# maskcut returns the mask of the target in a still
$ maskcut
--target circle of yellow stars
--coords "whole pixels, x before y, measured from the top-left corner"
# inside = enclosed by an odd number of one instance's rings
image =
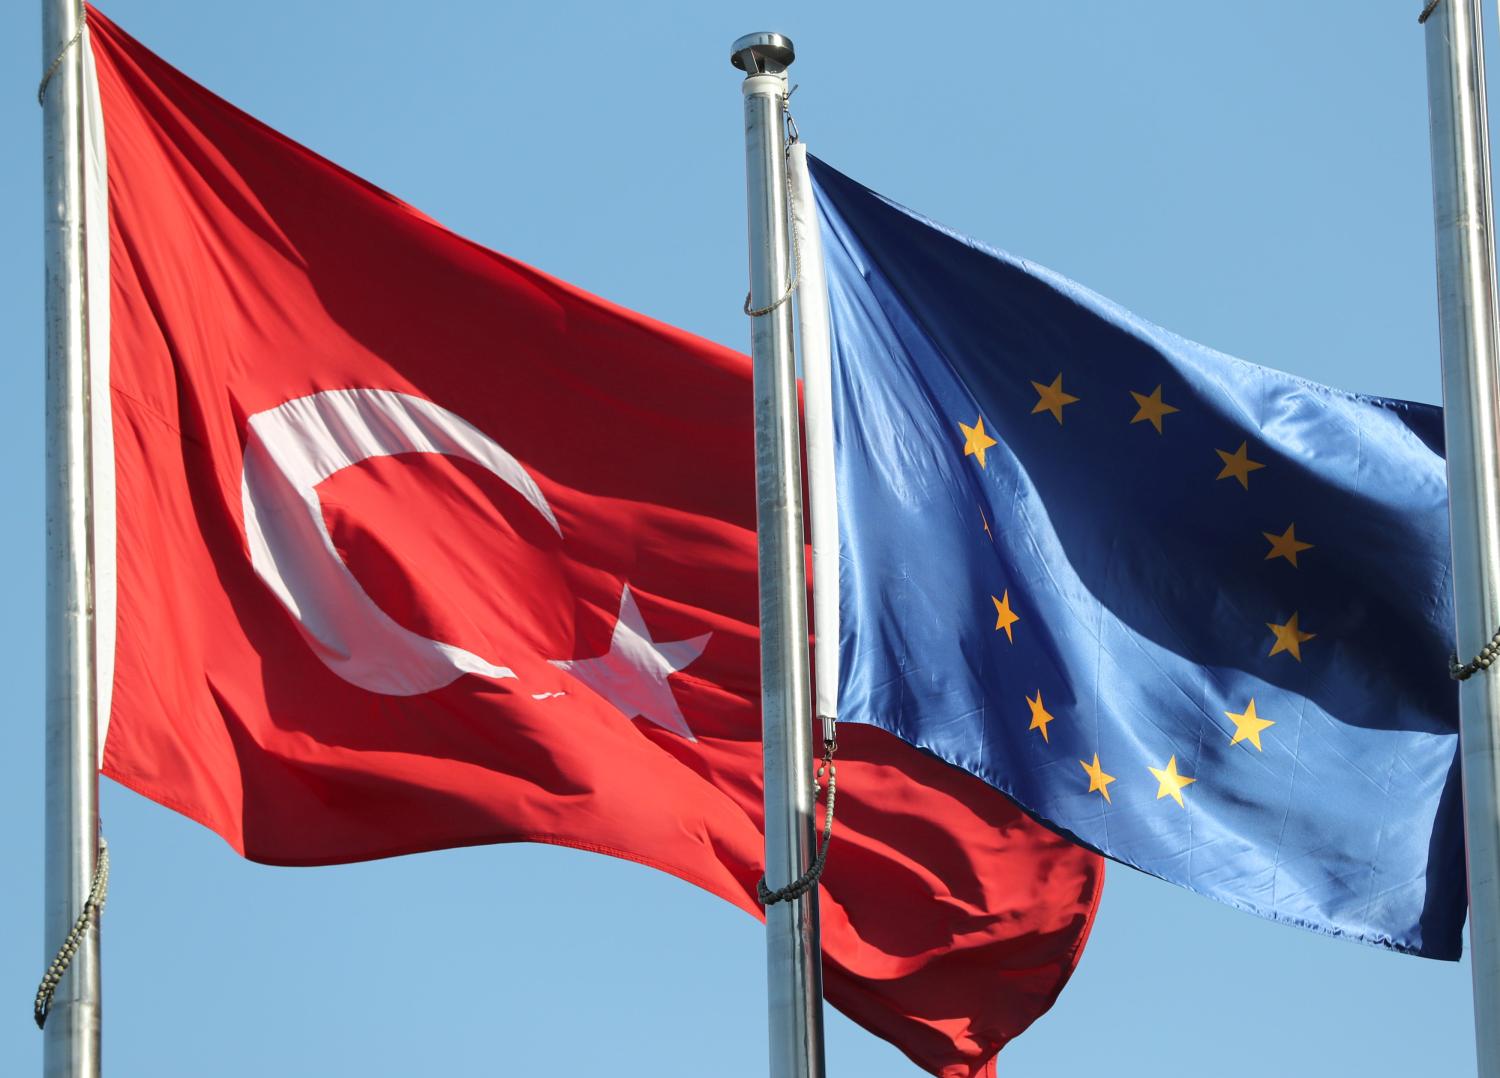
[[[1037,396],[1030,414],[1051,416],[1060,427],[1065,424],[1065,409],[1080,402],[1082,398],[1063,389],[1063,373],[1059,371],[1049,383],[1034,380],[1030,383]],[[1301,628],[1299,612],[1294,611],[1281,622],[1265,622],[1273,637],[1266,658],[1284,654],[1301,663],[1301,646],[1318,636]],[[1277,722],[1259,715],[1253,696],[1241,712],[1223,712],[1233,727],[1230,745],[1244,744],[1258,752],[1264,751],[1261,736]],[[1243,440],[1235,450],[1214,449],[1221,465],[1215,480],[1232,480],[1248,492],[1252,475],[1268,465],[1252,458],[1248,440]],[[1148,393],[1130,390],[1136,408],[1128,424],[1148,423],[1157,435],[1165,435],[1164,419],[1181,410],[1163,399],[1163,385],[1159,384]],[[1283,532],[1261,532],[1269,546],[1264,561],[1282,560],[1293,569],[1300,569],[1299,555],[1316,548],[1296,534],[1296,522],[1288,522]],[[1181,773],[1174,753],[1162,767],[1145,767],[1157,783],[1156,800],[1171,798],[1179,807],[1186,808],[1183,791],[1198,779]],[[987,469],[987,452],[1001,443],[987,431],[982,413],[970,424],[959,421],[964,457],[974,457],[980,469]],[[1110,785],[1118,779],[1105,771],[1096,752],[1092,761],[1078,760],[1088,782],[1086,794],[1098,793],[1105,803],[1111,803]],[[995,631],[1004,633],[1009,644],[1014,644],[1015,626],[1022,620],[1011,605],[1008,588],[999,596],[990,595],[996,614]],[[1029,731],[1036,731],[1050,745],[1049,725],[1057,720],[1043,703],[1042,689],[1024,697],[1029,711]],[[986,535],[994,538],[981,504],[980,513]]]

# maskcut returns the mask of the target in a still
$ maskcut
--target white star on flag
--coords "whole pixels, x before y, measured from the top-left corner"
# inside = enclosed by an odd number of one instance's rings
[[[691,741],[696,741],[671,691],[667,676],[685,668],[700,656],[712,634],[708,633],[687,640],[659,642],[652,639],[627,584],[623,590],[619,615],[607,654],[595,658],[549,661],[555,666],[570,673],[614,706],[628,718],[642,717]]]

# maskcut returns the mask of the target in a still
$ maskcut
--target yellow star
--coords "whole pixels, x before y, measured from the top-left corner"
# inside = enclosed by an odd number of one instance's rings
[[[1031,719],[1029,730],[1040,730],[1045,742],[1050,742],[1047,724],[1055,719],[1043,706],[1041,693],[1038,688],[1035,700],[1027,696],[1027,702],[1030,707]]]
[[[1160,384],[1149,396],[1131,390],[1131,394],[1138,406],[1138,410],[1131,421],[1132,424],[1142,421],[1150,421],[1159,434],[1163,432],[1162,416],[1180,411],[1175,407],[1164,403],[1161,398],[1162,388]]]
[[[1225,711],[1226,716],[1235,723],[1236,729],[1230,744],[1236,744],[1244,740],[1250,741],[1257,750],[1263,751],[1260,736],[1261,732],[1276,723],[1272,720],[1263,719],[1257,715],[1255,700],[1251,698],[1245,711],[1241,714]]]
[[[1300,541],[1295,537],[1294,530],[1295,524],[1290,524],[1283,535],[1278,536],[1271,533],[1263,533],[1264,537],[1270,542],[1271,548],[1265,560],[1271,560],[1277,557],[1283,557],[1297,568],[1297,554],[1308,549],[1312,549],[1314,545]]]
[[[1013,643],[1012,627],[1019,619],[1018,615],[1010,610],[1008,595],[1007,589],[1001,598],[992,597],[997,613],[996,631],[1005,630],[1009,642]]]
[[[1031,383],[1039,395],[1039,400],[1032,410],[1032,414],[1050,412],[1060,425],[1063,421],[1062,410],[1064,406],[1076,402],[1080,399],[1063,391],[1061,386],[1062,376],[1060,372],[1050,385],[1044,385],[1035,381]]]
[[[1300,651],[1301,643],[1314,638],[1316,634],[1300,631],[1298,624],[1298,615],[1295,611],[1285,624],[1266,623],[1276,638],[1268,655],[1273,656],[1284,651],[1289,652],[1297,661],[1301,662]]]
[[[1081,760],[1079,762],[1089,777],[1090,784],[1087,792],[1100,792],[1106,801],[1110,803],[1111,799],[1107,786],[1114,781],[1115,777],[1104,772],[1100,764],[1097,752],[1094,756],[1092,765]]]
[[[1250,472],[1263,468],[1265,465],[1248,458],[1247,443],[1243,441],[1241,445],[1233,454],[1223,450],[1214,450],[1224,462],[1224,466],[1215,479],[1222,479],[1232,477],[1237,479],[1244,489],[1248,489],[1248,476]]]
[[[998,444],[996,440],[990,437],[985,431],[982,415],[972,427],[962,423],[958,424],[965,437],[964,456],[976,455],[981,468],[986,467],[985,453],[988,448]]]
[[[1174,754],[1164,769],[1147,768],[1159,782],[1157,799],[1170,795],[1180,806],[1185,807],[1181,791],[1185,786],[1195,782],[1195,778],[1184,776],[1178,773]]]

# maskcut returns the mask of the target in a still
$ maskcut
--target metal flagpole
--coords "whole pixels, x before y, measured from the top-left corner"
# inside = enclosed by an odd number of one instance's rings
[[[1491,186],[1479,0],[1439,0],[1424,7],[1436,243],[1439,322],[1443,373],[1454,590],[1460,660],[1481,655],[1500,628],[1500,371],[1496,371],[1500,321],[1497,315]],[[1470,908],[1469,916],[1478,1070],[1482,1078],[1500,1078],[1500,785],[1500,669],[1464,679],[1460,691],[1462,770]]]
[[[731,62],[746,74],[743,84],[747,171],[750,291],[745,313],[751,315],[754,382],[764,758],[766,886],[777,889],[799,878],[812,863],[815,838],[806,580],[801,481],[801,457],[791,298],[795,271],[789,243],[784,105],[787,94],[786,69],[794,59],[792,41],[776,33],[743,36],[732,45]],[[821,1078],[824,1073],[821,970],[816,885],[800,896],[766,907],[771,1077],[776,1078]]]
[[[63,945],[89,897],[98,849],[98,756],[94,681],[91,506],[90,502],[84,198],[82,5],[76,0],[42,0],[46,415],[46,840],[44,946],[47,960]],[[91,919],[54,995],[43,1032],[43,1067],[46,1078],[92,1078],[100,1073],[100,977],[97,921]]]

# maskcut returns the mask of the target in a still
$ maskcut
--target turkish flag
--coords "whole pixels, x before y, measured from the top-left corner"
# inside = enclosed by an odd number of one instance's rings
[[[344,862],[468,844],[534,840],[609,853],[667,870],[754,913],[763,853],[751,368],[746,357],[620,308],[470,242],[222,102],[90,11],[92,222],[107,219],[107,256],[92,261],[95,294],[107,269],[107,309],[93,316],[102,661],[114,654],[102,770],[111,778],[213,829],[247,858],[290,866]],[[1051,1004],[1077,962],[1102,884],[1101,860],[1034,824],[995,790],[876,729],[842,729],[837,838],[820,893],[827,997],[935,1074],[972,1075]]]

